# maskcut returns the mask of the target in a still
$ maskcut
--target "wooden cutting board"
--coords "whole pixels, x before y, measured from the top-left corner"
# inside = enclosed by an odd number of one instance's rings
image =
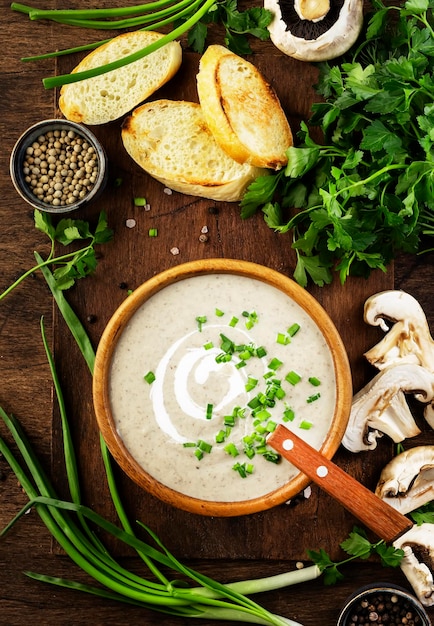
[[[238,204],[221,203],[178,194],[167,195],[160,184],[150,179],[125,153],[120,140],[120,121],[105,126],[92,128],[105,147],[109,158],[110,182],[103,196],[79,217],[94,221],[101,210],[105,210],[114,233],[114,241],[102,247],[97,271],[94,277],[81,281],[68,294],[68,299],[84,324],[96,348],[104,327],[117,307],[127,296],[127,292],[162,270],[195,259],[217,257],[236,258],[260,263],[292,277],[295,265],[290,236],[275,233],[267,227],[261,214],[242,221]],[[270,511],[242,517],[217,519],[193,515],[161,503],[134,485],[121,471],[117,471],[121,493],[131,520],[138,519],[151,527],[179,558],[244,559],[306,559],[306,549],[321,547],[336,555],[338,542],[346,537],[356,521],[328,496],[313,486],[310,497],[301,496]],[[66,399],[78,451],[86,502],[101,513],[115,520],[100,455],[98,433],[92,402],[91,377],[63,321],[55,311],[55,355]],[[324,288],[308,287],[328,312],[341,334],[349,355],[355,389],[360,388],[374,374],[363,359],[363,352],[377,342],[381,335],[377,328],[367,327],[363,321],[363,305],[367,297],[376,292],[393,287],[393,272],[391,268],[388,273],[376,272],[368,280],[352,279],[343,286],[337,282]],[[281,55],[268,45],[250,57],[275,88],[289,119],[295,135],[301,120],[307,119],[315,94],[316,71],[313,67]],[[353,455],[341,449],[333,459],[348,472],[372,489],[390,453],[390,445],[384,444],[375,454]],[[186,52],[181,70],[175,79],[154,96],[197,101],[195,77],[200,56]],[[58,477],[59,489],[67,497],[63,466],[63,454],[58,416],[55,409],[53,423],[53,475]],[[145,197],[151,206],[149,211],[134,206],[133,199],[138,196]],[[60,60],[59,72],[70,71],[73,59]],[[158,238],[150,238],[147,233],[150,227],[158,228]],[[208,240],[202,243],[199,238],[204,227],[208,229]],[[133,228],[126,226],[129,219],[136,220]],[[171,254],[171,248],[179,248],[179,255]]]

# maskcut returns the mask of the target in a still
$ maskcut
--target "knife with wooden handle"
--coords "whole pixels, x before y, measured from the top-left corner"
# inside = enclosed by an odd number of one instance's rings
[[[278,425],[275,431],[268,436],[267,443],[308,477],[341,504],[360,521],[380,538],[389,543],[394,541],[413,526],[412,521],[378,497],[371,491],[348,474],[283,425]]]

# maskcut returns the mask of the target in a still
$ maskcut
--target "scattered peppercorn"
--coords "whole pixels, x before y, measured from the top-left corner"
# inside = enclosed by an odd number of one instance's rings
[[[27,147],[23,163],[23,172],[25,180],[31,191],[39,200],[54,207],[71,205],[85,198],[95,185],[98,176],[99,164],[95,149],[89,142],[73,130],[53,130],[40,135],[31,145]]]
[[[404,597],[394,593],[379,593],[363,597],[359,600],[349,612],[346,623],[349,626],[377,626],[383,624],[390,626],[398,625],[413,626],[422,626],[423,622],[416,608],[412,606],[411,602]]]

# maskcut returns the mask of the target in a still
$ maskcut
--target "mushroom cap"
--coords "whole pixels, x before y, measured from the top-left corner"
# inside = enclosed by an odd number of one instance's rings
[[[433,499],[434,495],[434,445],[421,445],[409,449],[396,456],[383,468],[375,490],[376,495],[402,513],[406,514],[425,504]]]
[[[366,300],[364,308],[364,319],[368,324],[380,327],[386,334],[384,338],[364,355],[370,363],[378,369],[382,369],[390,365],[400,363],[417,363],[434,372],[434,342],[431,336],[429,326],[424,312],[418,301],[408,293],[398,290],[388,290],[373,295]],[[390,324],[394,325],[389,329]]]
[[[361,31],[363,23],[363,0],[330,0],[330,9],[324,16],[317,19],[302,19],[294,7],[294,1],[284,2],[280,0],[264,0],[264,7],[273,13],[274,17],[268,27],[271,40],[275,46],[287,55],[303,61],[322,61],[336,58],[348,50],[356,41]]]
[[[434,374],[418,364],[406,363],[389,366],[382,370],[364,387],[354,395],[348,424],[342,440],[343,446],[352,452],[358,452],[366,450],[373,450],[377,445],[377,439],[386,434],[396,443],[418,435],[420,431],[406,401],[405,394],[411,394],[419,401],[426,403],[431,402],[434,397]]]

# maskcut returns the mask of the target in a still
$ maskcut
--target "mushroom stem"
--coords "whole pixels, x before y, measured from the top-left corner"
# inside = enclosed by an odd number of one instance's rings
[[[321,20],[326,16],[330,9],[330,4],[329,0],[295,0],[294,5],[294,9],[302,20],[307,20],[315,22]]]

